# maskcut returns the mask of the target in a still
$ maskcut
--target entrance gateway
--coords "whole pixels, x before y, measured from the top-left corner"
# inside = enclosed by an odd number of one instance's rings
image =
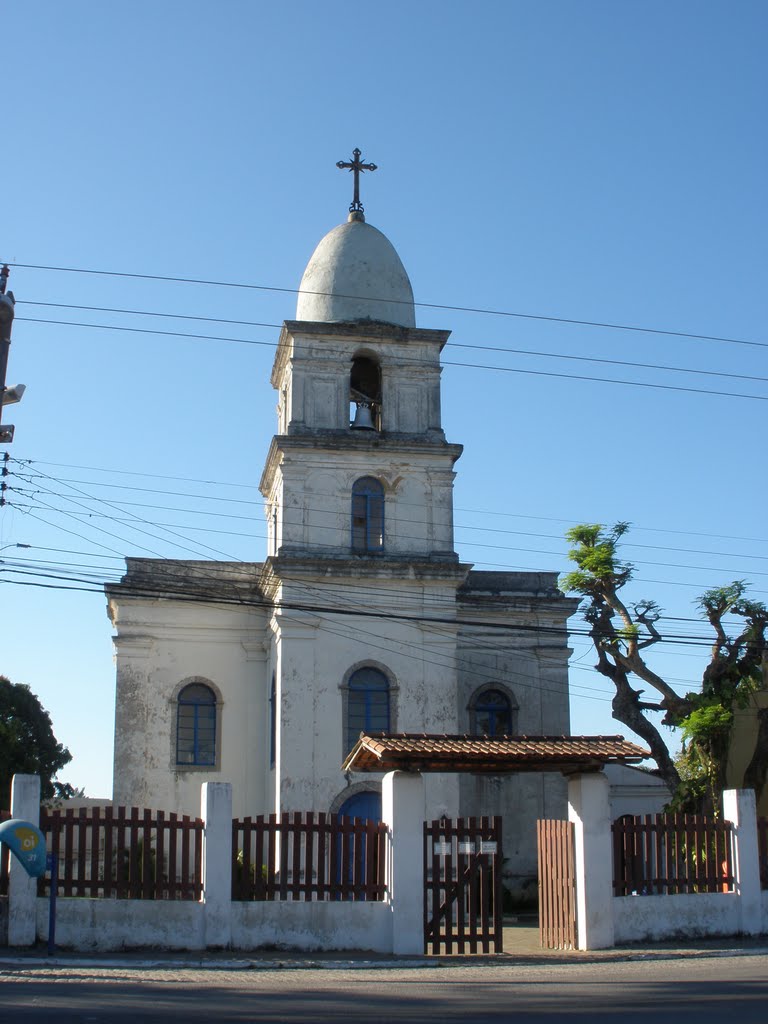
[[[424,823],[424,953],[503,953],[503,934],[501,866],[503,861],[502,842],[502,818],[497,816],[451,820],[443,819]]]
[[[464,773],[500,776],[523,772],[560,772],[567,776],[600,772],[606,763],[639,763],[650,753],[619,736],[527,736],[481,737],[441,735],[373,733],[362,734],[341,767],[347,772]],[[424,951],[436,953],[502,952],[501,879],[502,852],[500,819],[465,819],[453,822],[443,819],[424,824],[424,859],[421,867],[424,898]],[[540,902],[543,944],[549,944],[568,932],[565,945],[570,945],[574,906],[568,898],[551,898],[558,884],[557,865],[562,859],[540,856]],[[572,828],[556,828],[557,835],[572,836]],[[539,835],[548,835],[547,829],[539,822]]]

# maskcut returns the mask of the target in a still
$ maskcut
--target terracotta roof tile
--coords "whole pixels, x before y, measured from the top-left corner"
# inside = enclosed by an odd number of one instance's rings
[[[446,735],[373,733],[362,735],[342,766],[344,770],[381,772],[396,769],[430,772],[468,772],[492,774],[527,771],[561,771],[566,773],[598,770],[606,763],[636,763],[650,756],[649,752],[619,736],[508,736],[491,738],[465,735]]]

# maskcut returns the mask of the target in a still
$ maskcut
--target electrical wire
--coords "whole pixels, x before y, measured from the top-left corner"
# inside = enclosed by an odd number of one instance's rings
[[[182,477],[105,467],[84,466],[77,464],[65,464],[28,458],[9,457],[9,462],[24,465],[48,465],[57,468],[64,468],[119,475],[148,477],[154,479],[167,479],[218,487],[228,487],[259,491],[259,485],[203,478]],[[467,508],[455,505],[455,511],[474,515],[478,515],[561,523],[570,525],[590,521],[589,517],[580,516],[570,517],[559,517],[541,516],[490,509]],[[648,527],[632,523],[632,529],[637,531],[663,533],[673,535],[706,537],[711,539],[728,540],[768,544],[768,537],[760,538],[737,535],[727,535],[704,533],[687,530],[676,530],[665,527]],[[627,539],[623,542],[628,546],[645,547],[660,547],[656,545],[644,545]],[[415,502],[403,502],[403,504],[421,507]],[[695,553],[718,554],[710,551],[700,552]],[[157,493],[179,493],[159,491]],[[552,536],[542,534],[538,536]],[[195,498],[202,497],[196,494]]]
[[[768,396],[757,395],[650,382],[599,377],[593,375],[569,373],[448,360],[441,360],[442,367],[467,368],[580,381],[595,383],[604,383],[639,388],[731,398],[743,400],[768,401]],[[184,332],[159,331],[155,329],[33,318],[19,317],[27,322],[122,332],[125,332],[182,338],[274,347],[274,342],[195,334]],[[420,365],[420,361],[413,359],[413,366]]]
[[[592,363],[633,368],[646,369],[768,383],[768,377],[689,367],[683,367],[591,356],[523,349],[508,346],[467,343],[451,339],[447,344],[450,349],[458,348],[477,351],[481,351]],[[171,319],[177,319],[281,329],[283,324],[236,320],[138,310],[59,303],[38,302],[27,300],[22,304],[50,307]],[[53,321],[22,317],[16,319],[39,323],[71,324],[71,321]],[[203,338],[210,336],[178,334],[182,337]],[[247,339],[236,339],[244,343],[252,343]],[[105,328],[111,325],[86,325]],[[228,338],[216,340],[236,341]],[[267,344],[259,341],[253,344]]]
[[[635,559],[632,564],[642,566],[649,566],[680,569],[688,569],[696,571],[721,572],[730,576],[740,578],[744,576],[768,576],[768,571],[756,569],[737,569],[729,568],[725,570],[719,567],[673,563],[644,559]],[[196,509],[180,509],[172,507],[126,501],[118,505],[92,495],[88,495],[89,499],[103,504],[117,511],[125,511],[124,506],[136,506],[167,511],[174,511],[192,515],[208,515],[220,517],[243,519],[247,521],[252,521],[252,517],[223,513],[212,512]],[[561,558],[567,557],[562,551],[555,551],[548,549],[540,549],[527,546],[521,547],[504,544],[493,544],[482,541],[472,540],[473,548],[541,554]],[[548,536],[518,531],[484,530],[485,528],[456,525],[454,529],[482,530],[486,532],[495,532],[529,536]],[[331,552],[336,551],[340,548],[338,543],[325,543],[318,541],[312,546]],[[421,525],[419,521],[390,516],[388,522],[404,523],[417,525]],[[418,540],[419,536],[401,531],[398,535],[398,541]],[[29,498],[34,496],[25,489],[10,485],[8,491],[21,494]],[[328,510],[309,506],[298,510],[302,515],[307,512],[324,512]],[[161,523],[131,516],[137,521],[156,527],[161,527]],[[68,496],[44,487],[43,492],[68,500]],[[189,539],[168,526],[162,526],[169,533],[188,541]],[[202,546],[216,553],[234,559],[234,557],[207,545]],[[283,525],[283,530],[302,524],[292,523],[285,519]],[[72,482],[42,474],[47,479],[55,480],[58,484]],[[339,528],[334,526],[325,528],[335,533]],[[266,539],[263,534],[253,534],[254,538]],[[79,488],[74,488],[78,494],[87,494]],[[16,474],[20,479],[25,480],[24,474]],[[147,534],[157,539],[161,539],[155,534]],[[197,497],[194,495],[184,494],[180,496]],[[100,485],[96,486],[110,486],[119,487],[120,485]],[[259,504],[254,502],[241,502],[249,504]],[[240,502],[242,499],[233,499]],[[85,481],[76,481],[80,483]]]
[[[768,343],[745,339],[599,321],[594,321],[514,311],[439,303],[416,302],[387,298],[388,302],[425,308],[566,324],[690,339],[768,348]],[[284,294],[298,294],[324,296],[331,294],[312,290],[245,283],[191,278],[179,276],[144,274],[120,271],[97,270],[86,268],[63,267],[7,262],[14,268],[141,280],[146,280],[272,292]],[[341,295],[333,292],[334,297],[358,299],[362,297]],[[370,301],[380,301],[377,297],[365,296]]]

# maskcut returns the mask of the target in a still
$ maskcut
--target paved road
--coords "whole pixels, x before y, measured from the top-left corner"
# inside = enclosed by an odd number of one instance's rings
[[[768,1019],[768,955],[678,960],[525,965],[337,970],[217,970],[23,966],[0,969],[0,1023],[5,1024],[127,1024],[165,1024],[172,1020],[195,1022],[326,1022],[348,1018],[366,1023],[443,1021],[467,1024],[507,1021],[542,1024],[608,1024],[613,1021],[664,1024],[722,1024],[733,1019],[738,1024],[765,1024]]]

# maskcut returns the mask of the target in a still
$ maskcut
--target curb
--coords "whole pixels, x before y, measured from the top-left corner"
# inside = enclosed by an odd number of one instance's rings
[[[532,955],[528,957],[500,954],[491,958],[481,956],[392,960],[339,959],[334,960],[294,959],[244,959],[230,960],[190,959],[138,959],[30,956],[0,957],[0,969],[7,967],[39,969],[50,968],[82,968],[99,969],[243,971],[327,970],[332,971],[437,969],[463,967],[500,968],[526,967],[545,968],[604,963],[666,961],[673,960],[768,956],[768,946],[755,948],[637,951],[607,951],[601,955],[592,953],[557,959]]]

